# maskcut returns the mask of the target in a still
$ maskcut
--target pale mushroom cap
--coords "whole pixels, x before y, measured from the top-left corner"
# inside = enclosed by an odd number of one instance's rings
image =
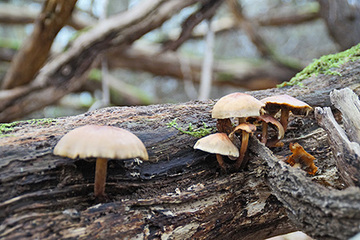
[[[236,117],[236,118],[254,116],[260,116],[260,111],[264,104],[260,101],[250,95],[243,93],[235,93],[229,94],[219,99],[217,103],[214,106],[212,112],[212,118],[221,119]]]
[[[127,130],[115,127],[107,126],[86,125],[72,130],[63,136],[54,148],[54,154],[74,159],[78,157],[80,158],[97,157],[113,159],[119,159],[140,158],[144,160],[148,160],[148,154],[144,145],[139,138]]]
[[[281,105],[287,107],[296,114],[296,113],[301,114],[305,114],[309,111],[312,110],[312,107],[306,103],[302,101],[288,95],[284,94],[285,95],[276,95],[268,97],[265,98],[260,100],[260,101],[264,103],[266,109],[269,105],[272,109],[273,108],[277,105],[280,110]]]
[[[228,136],[224,133],[214,133],[216,134],[211,134],[198,140],[194,146],[194,149],[198,149],[206,152],[228,156],[235,157],[239,157],[239,151],[237,147],[232,143]]]

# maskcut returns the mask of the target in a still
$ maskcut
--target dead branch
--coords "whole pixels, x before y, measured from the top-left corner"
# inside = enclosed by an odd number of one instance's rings
[[[180,9],[195,3],[195,0],[180,1],[174,1],[156,0],[142,5],[116,16],[107,19],[101,22],[90,30],[79,37],[67,51],[55,58],[44,66],[44,71],[40,71],[35,80],[19,91],[17,88],[10,90],[0,92],[0,117],[1,121],[8,121],[48,105],[54,103],[66,94],[80,87],[86,79],[88,73],[95,58],[102,52],[112,47],[126,47],[134,41],[148,32],[158,27]]]
[[[287,210],[289,218],[304,232],[316,239],[348,239],[356,234],[360,231],[359,225],[357,224],[360,219],[360,189],[352,187],[341,191],[325,187],[313,181],[307,177],[303,171],[298,168],[293,168],[283,162],[273,155],[273,153],[256,139],[252,137],[251,146],[252,151],[258,154],[258,157],[266,161],[269,167],[268,181],[273,193],[284,205]]]
[[[189,73],[191,76],[191,80],[197,83],[200,82],[201,60],[185,56],[177,52],[167,52],[161,53],[158,46],[153,45],[150,47],[144,47],[138,48],[134,46],[123,49],[115,49],[107,52],[107,57],[110,59],[109,64],[110,69],[124,68],[136,71],[143,71],[148,72],[154,75],[163,76],[170,76],[180,80],[187,79],[180,65],[186,63],[189,65]],[[236,86],[251,90],[256,89],[264,89],[273,87],[275,84],[279,84],[289,79],[296,74],[296,70],[280,67],[266,60],[262,63],[253,64],[245,61],[231,61],[215,60],[213,70],[213,85],[227,85]],[[1,55],[2,49],[0,47],[0,56],[10,61],[12,55],[16,52],[7,49],[3,49],[5,54]]]
[[[194,28],[205,19],[209,19],[213,17],[216,12],[216,11],[221,5],[223,1],[219,0],[206,0],[199,9],[188,17],[182,24],[182,30],[178,39],[174,40],[175,41],[170,41],[164,44],[163,49],[164,52],[169,50],[176,51],[191,35]]]
[[[269,166],[269,183],[273,192],[288,210],[288,215],[300,229],[316,239],[348,239],[356,234],[360,231],[360,227],[357,223],[360,218],[360,189],[357,187],[352,187],[342,190],[326,187],[315,182],[306,177],[304,172],[298,169],[290,167],[276,157],[262,144],[257,139],[252,138],[251,149],[258,154],[260,158],[266,160]],[[358,142],[351,142],[348,140],[356,138],[358,129],[357,124],[351,124],[359,113],[359,103],[358,96],[352,92],[348,87],[339,91],[335,90],[330,94],[331,101],[340,109],[345,123],[346,133],[335,120],[329,107],[315,109],[315,117],[320,125],[326,131],[330,145],[336,164],[338,170],[345,181],[348,185],[359,186],[359,180],[360,162],[358,158],[360,152],[360,148]]]
[[[59,0],[48,0],[44,5],[43,9],[34,27],[33,32],[29,38],[24,44],[12,61],[10,68],[7,72],[2,84],[2,89],[10,89],[15,87],[24,85],[32,81],[34,77],[47,60],[53,41],[57,34],[68,20],[76,3],[76,0],[69,1]]]
[[[341,111],[344,124],[344,131],[334,118],[330,108],[317,108],[315,114],[320,126],[322,126],[326,131],[331,143],[331,147],[335,157],[337,166],[343,178],[348,186],[360,186],[360,162],[358,158],[360,155],[360,146],[358,117],[360,117],[358,96],[348,88],[337,91],[335,89],[330,95],[333,105]]]
[[[149,72],[155,75],[166,76],[171,76],[180,79],[184,79],[185,77],[181,68],[181,64],[184,62],[188,62],[192,81],[196,82],[200,82],[201,61],[198,59],[189,58],[178,53],[174,52],[170,52],[160,53],[155,46],[151,48],[142,48],[140,49],[132,47],[120,52],[116,51],[109,52],[108,55],[111,60],[109,63],[111,68],[125,68],[137,71],[144,71]],[[243,62],[224,61],[218,60],[214,62],[213,71],[213,84],[218,85],[226,85],[224,84],[243,87],[247,89],[263,89],[273,87],[275,82],[276,83],[282,82],[294,76],[295,72],[290,69],[282,68],[270,62],[265,62],[262,64],[254,64]]]
[[[272,56],[273,55],[271,49],[269,48],[264,40],[256,29],[256,27],[253,22],[249,21],[244,15],[242,9],[242,7],[238,1],[234,0],[227,0],[227,3],[230,10],[234,16],[240,26],[246,33],[250,39],[253,44],[255,45],[259,52],[262,57],[267,58]]]

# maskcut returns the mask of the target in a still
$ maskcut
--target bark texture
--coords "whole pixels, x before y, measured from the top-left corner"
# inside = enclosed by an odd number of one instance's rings
[[[177,104],[155,105],[144,107],[111,107],[76,116],[49,120],[20,122],[1,126],[0,151],[0,237],[6,239],[74,239],[119,238],[138,239],[260,239],[296,230],[301,230],[318,239],[347,239],[359,230],[359,188],[353,187],[344,190],[346,183],[340,176],[325,131],[318,125],[313,113],[305,117],[291,117],[284,141],[284,147],[270,150],[253,139],[246,157],[249,161],[248,167],[238,173],[233,171],[233,161],[225,159],[229,173],[221,173],[214,156],[193,149],[196,138],[168,126],[174,119],[184,131],[191,122],[193,128],[200,128],[204,123],[213,128],[217,122],[209,116],[214,100]],[[52,149],[62,135],[74,128],[87,124],[93,124],[117,126],[130,130],[142,139],[149,152],[150,162],[137,163],[132,159],[121,161],[109,160],[106,191],[109,199],[105,202],[97,202],[93,196],[93,187],[95,167],[94,159],[81,159],[73,160],[52,155]],[[306,80],[304,88],[296,87],[249,92],[258,99],[275,94],[286,93],[295,96],[313,106],[331,106],[329,94],[333,89],[349,87],[359,94],[359,62],[350,62],[340,69],[341,76],[321,76]],[[290,167],[283,162],[290,153],[288,146],[290,142],[298,142],[311,154],[315,156],[319,172],[314,176],[306,175],[303,170]]]
[[[159,105],[143,107],[108,108],[78,116],[37,123],[22,122],[13,126],[14,130],[6,132],[7,136],[1,139],[0,147],[1,157],[1,196],[0,213],[1,225],[0,236],[5,239],[23,238],[62,239],[76,238],[85,239],[107,238],[182,239],[237,239],[260,239],[295,230],[285,215],[285,210],[271,194],[264,180],[265,166],[260,162],[253,162],[248,171],[230,174],[220,174],[215,157],[192,149],[196,139],[166,125],[177,117],[178,125],[185,128],[189,123],[198,128],[204,121],[213,127],[215,123],[208,114],[213,101],[174,105]],[[107,185],[106,189],[109,199],[107,203],[97,203],[93,196],[93,188],[95,165],[94,159],[82,160],[73,160],[52,155],[52,149],[63,134],[73,128],[85,124],[103,124],[122,127],[130,130],[142,139],[148,150],[151,162],[145,162],[139,165],[132,160],[120,161],[109,160]]]

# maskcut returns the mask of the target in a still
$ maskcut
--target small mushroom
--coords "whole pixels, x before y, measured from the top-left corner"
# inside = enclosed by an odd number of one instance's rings
[[[78,157],[81,158],[97,157],[96,164],[94,191],[95,197],[105,198],[105,187],[107,171],[107,163],[108,159],[120,159],[139,158],[144,160],[148,160],[148,154],[144,145],[139,138],[127,130],[115,127],[107,126],[86,125],[70,131],[62,137],[55,147],[53,153],[57,155],[74,159]]]
[[[268,112],[269,114],[273,116],[280,110],[281,110],[280,122],[282,125],[284,129],[284,131],[286,131],[288,123],[289,114],[290,110],[293,114],[298,115],[307,115],[312,109],[312,107],[307,104],[306,103],[288,95],[284,94],[285,95],[277,95],[265,98],[261,100],[259,100],[265,104],[264,110]]]
[[[301,166],[305,166],[308,173],[312,175],[313,175],[317,172],[318,168],[316,167],[314,163],[315,157],[305,151],[303,147],[300,144],[296,143],[290,143],[289,147],[292,153],[293,154],[288,157],[287,162],[292,166],[296,166],[294,165],[300,164]]]
[[[246,164],[247,163],[243,163],[243,158],[244,160],[245,155],[248,145],[249,135],[256,131],[256,126],[250,123],[242,123],[235,127],[234,129],[229,135],[230,140],[234,141],[233,140],[235,137],[235,133],[238,133],[236,132],[241,131],[242,138],[241,141],[241,146],[239,156],[235,164],[235,169],[240,169],[241,166]]]
[[[262,124],[262,131],[261,138],[261,142],[265,144],[269,147],[273,147],[274,146],[284,137],[284,133],[285,133],[284,129],[280,122],[270,115],[264,114],[266,115],[263,115],[255,117],[251,117],[246,120],[250,122],[250,123],[259,122]],[[276,127],[278,132],[276,139],[269,141],[269,142],[267,145],[268,140],[267,141],[268,135],[268,126],[269,124]]]
[[[230,156],[235,158],[239,157],[239,151],[237,147],[236,147],[225,133],[214,133],[216,134],[211,134],[202,138],[198,140],[194,146],[194,149],[198,149],[207,152],[216,154],[216,158],[220,166],[223,170],[226,170],[222,155],[226,156]]]
[[[217,118],[217,127],[219,132],[224,132],[229,135],[233,128],[231,123],[230,118],[237,118],[239,123],[239,124],[245,122],[246,117],[253,116],[259,116],[261,108],[264,107],[264,104],[255,98],[250,95],[244,93],[236,92],[237,93],[232,93],[222,97],[218,101],[214,106],[212,112],[212,118]]]

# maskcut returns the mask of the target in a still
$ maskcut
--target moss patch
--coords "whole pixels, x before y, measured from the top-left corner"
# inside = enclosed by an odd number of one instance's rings
[[[9,133],[15,130],[15,127],[18,126],[25,124],[35,125],[36,124],[44,125],[52,123],[57,121],[54,119],[49,118],[46,118],[42,119],[34,119],[23,121],[17,121],[10,123],[6,123],[0,124],[0,138],[3,137],[11,136]]]
[[[176,124],[177,118],[176,118],[167,124],[168,127],[172,127],[176,129],[182,133],[190,135],[197,138],[203,137],[210,134],[215,131],[215,129],[211,127],[208,127],[203,121],[203,126],[199,128],[194,128],[190,122],[189,125],[187,129],[184,129],[178,126],[177,122]]]
[[[360,59],[360,44],[359,44],[349,49],[339,53],[322,56],[321,58],[315,60],[300,72],[295,75],[290,81],[277,85],[277,87],[281,87],[290,86],[296,85],[303,86],[302,81],[303,80],[313,76],[318,76],[318,74],[335,75],[342,75],[335,69],[346,63],[350,61],[354,61]]]

